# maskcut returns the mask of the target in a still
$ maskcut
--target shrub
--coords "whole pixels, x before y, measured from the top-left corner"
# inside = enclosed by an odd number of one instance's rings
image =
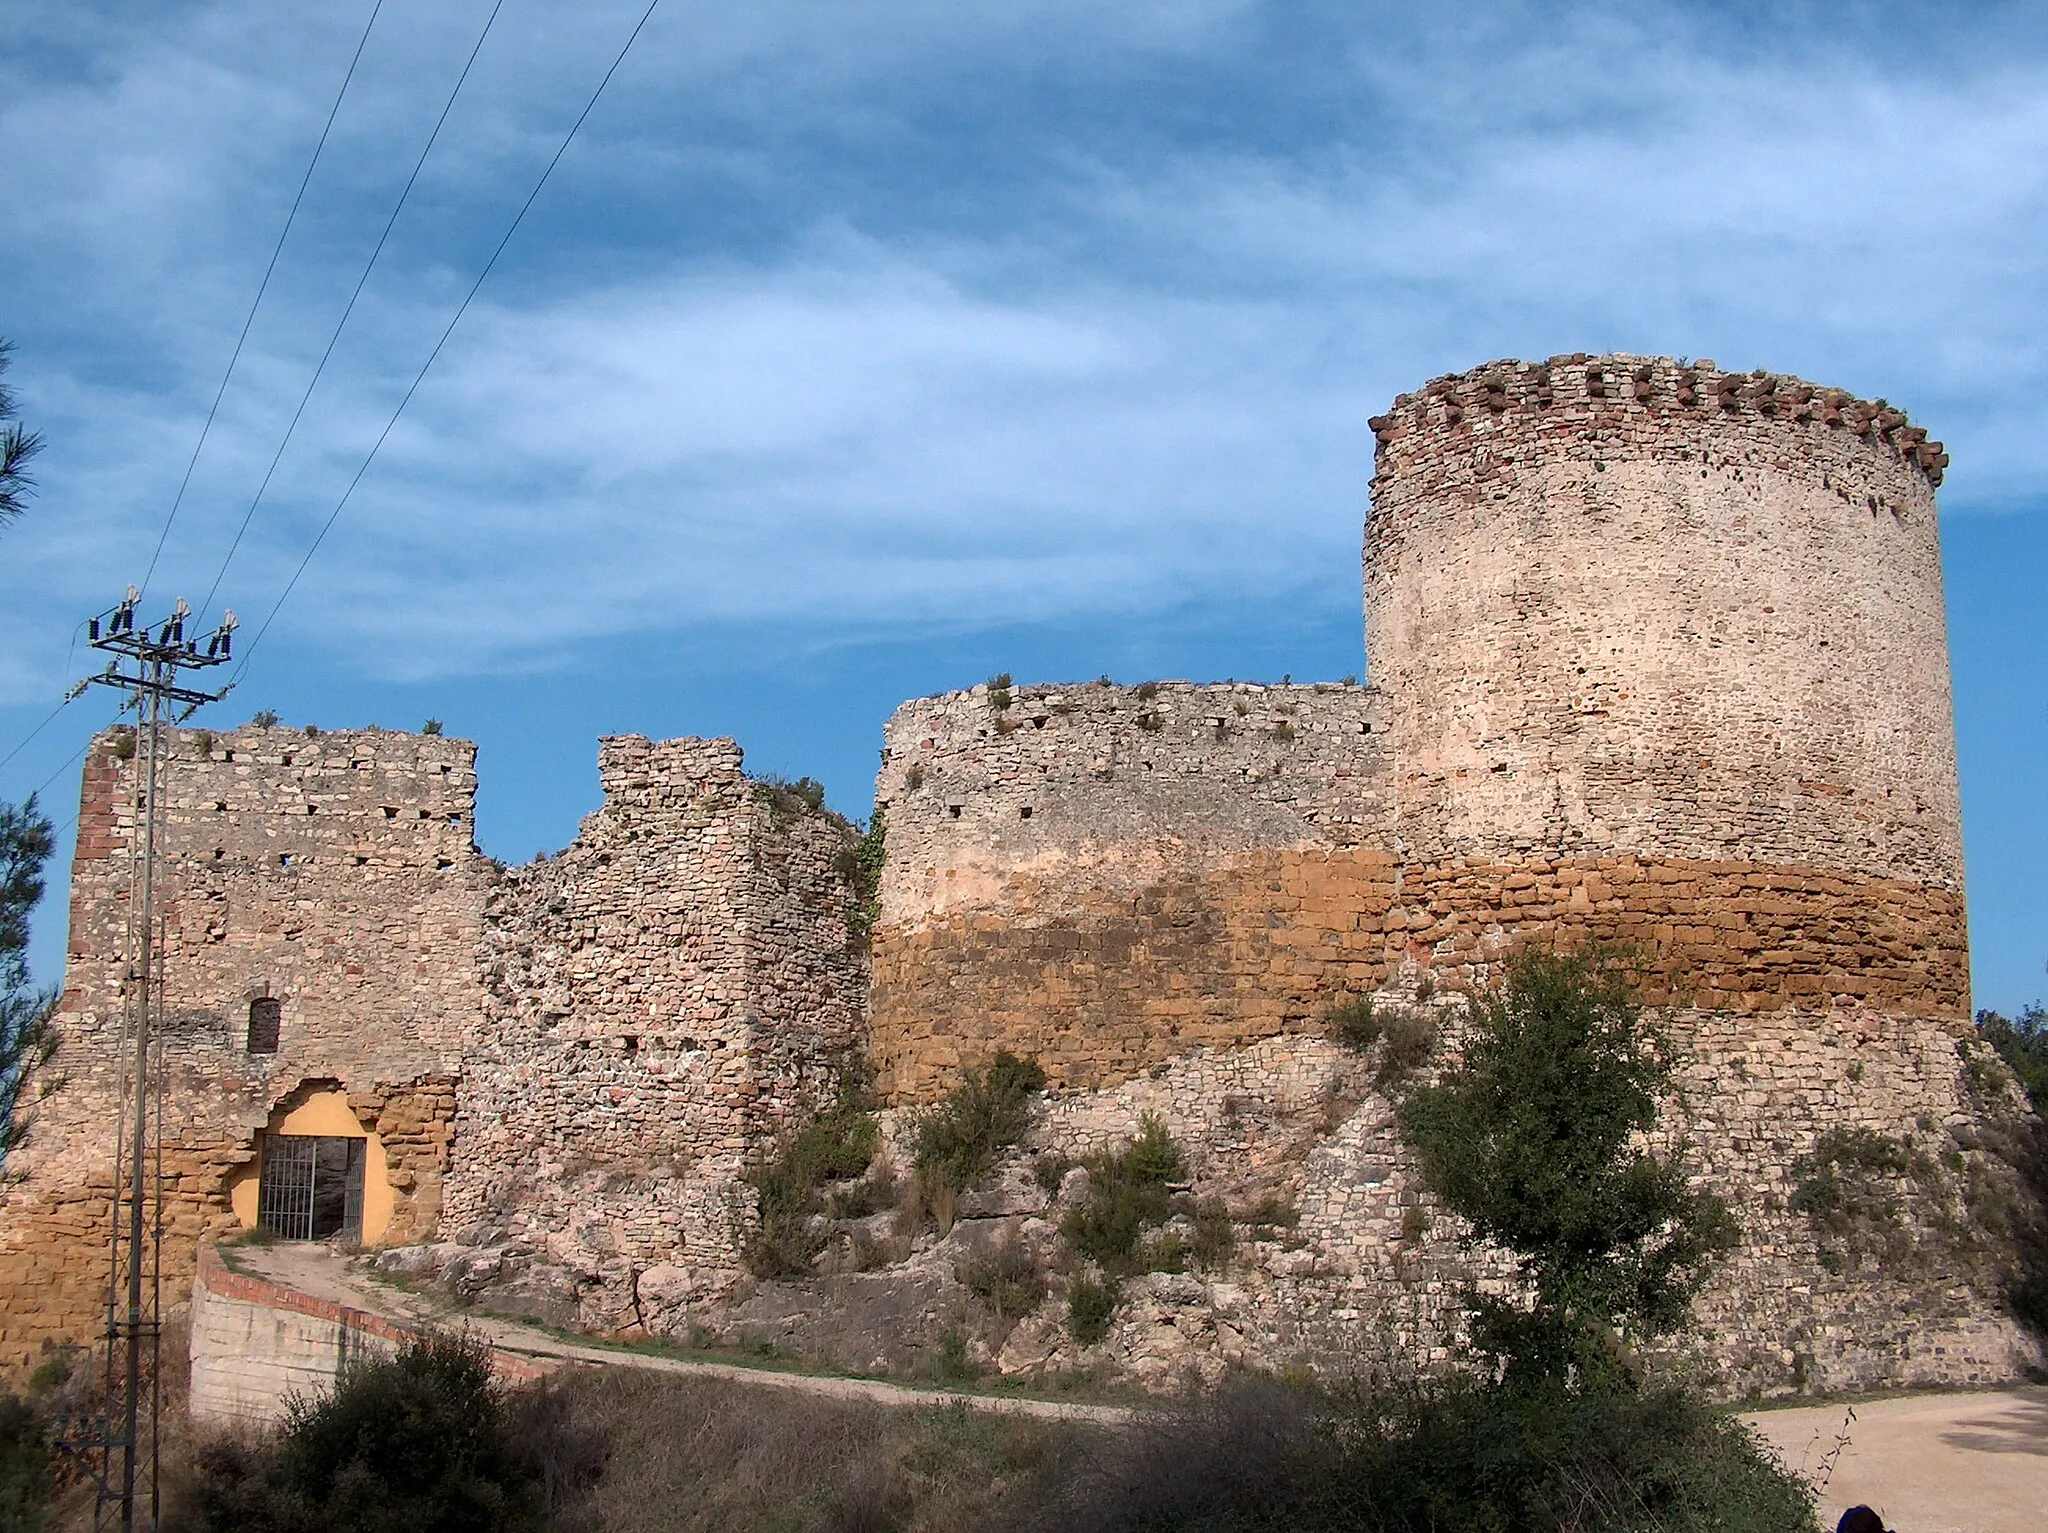
[[[915,1123],[912,1165],[931,1207],[929,1194],[942,1191],[951,1198],[975,1185],[993,1168],[1003,1151],[1019,1141],[1027,1125],[1033,1096],[1045,1086],[1046,1076],[1037,1064],[1000,1049],[985,1072],[968,1071],[962,1083],[944,1101],[921,1115]]]
[[[1437,1041],[1437,1030],[1434,1020],[1425,1012],[1403,1008],[1391,1011],[1385,1019],[1380,1056],[1375,1068],[1375,1080],[1384,1092],[1402,1084],[1434,1054]]]
[[[990,707],[1000,714],[1010,708],[1014,702],[1011,673],[1003,672],[989,678],[988,688]]]
[[[959,1272],[960,1280],[1001,1320],[1014,1320],[1030,1312],[1045,1295],[1045,1277],[1028,1251],[1013,1237],[1005,1241],[987,1256],[967,1263]]]
[[[1164,728],[1164,717],[1156,711],[1149,710],[1140,714],[1137,719],[1138,727],[1147,732],[1161,732]]]
[[[10,1393],[0,1393],[0,1528],[30,1533],[48,1526],[47,1505],[50,1493],[50,1455],[42,1420],[35,1408]]]
[[[1708,1263],[1736,1241],[1734,1221],[1718,1198],[1693,1188],[1677,1155],[1661,1158],[1635,1145],[1656,1124],[1659,1097],[1669,1090],[1673,1064],[1668,1044],[1641,1013],[1620,960],[1608,953],[1556,954],[1531,949],[1510,959],[1501,988],[1474,998],[1462,1062],[1434,1084],[1409,1091],[1398,1117],[1430,1191],[1471,1224],[1473,1241],[1488,1240],[1513,1252],[1534,1301],[1526,1310],[1507,1300],[1468,1295],[1478,1350],[1507,1360],[1511,1378],[1524,1373],[1573,1375],[1614,1360],[1615,1332],[1654,1337],[1683,1327]]]
[[[211,1533],[254,1528],[396,1533],[429,1527],[449,1533],[493,1533],[527,1521],[532,1501],[530,1474],[511,1451],[505,1399],[492,1378],[489,1349],[473,1338],[430,1335],[407,1340],[392,1357],[353,1361],[344,1367],[331,1391],[313,1400],[292,1396],[276,1443],[260,1448],[225,1439],[202,1449],[195,1470],[189,1525]]]
[[[444,731],[443,722],[437,718],[428,718],[423,724],[421,732],[424,736],[437,737],[442,735]]]
[[[1068,1296],[1069,1324],[1076,1342],[1085,1347],[1099,1343],[1107,1334],[1120,1298],[1120,1282],[1114,1278],[1080,1274],[1070,1280]]]
[[[757,1218],[741,1244],[748,1267],[759,1276],[790,1276],[807,1272],[823,1244],[813,1223],[820,1210],[825,1183],[861,1177],[872,1162],[879,1134],[865,1080],[850,1072],[843,1076],[837,1098],[828,1110],[780,1134],[770,1151],[750,1164],[744,1176],[756,1192]]]
[[[1135,690],[1135,695],[1138,700],[1148,702],[1157,696],[1160,689],[1157,681],[1147,681],[1139,685]]]
[[[1379,1042],[1383,1032],[1383,1024],[1377,1012],[1374,998],[1369,995],[1347,995],[1327,1009],[1324,1019],[1326,1029],[1332,1039],[1344,1047],[1362,1053],[1368,1051]]]
[[[1221,1270],[1227,1264],[1235,1248],[1235,1229],[1224,1201],[1218,1197],[1206,1197],[1196,1202],[1192,1209],[1193,1233],[1189,1252],[1196,1266],[1209,1271]]]
[[[274,711],[268,709],[262,709],[253,714],[249,721],[250,726],[261,729],[276,728],[280,719]]]
[[[1086,1161],[1090,1185],[1086,1200],[1066,1212],[1061,1231],[1071,1249],[1117,1279],[1147,1269],[1140,1243],[1146,1231],[1164,1223],[1173,1212],[1170,1184],[1184,1176],[1184,1160],[1164,1122],[1156,1113],[1144,1114],[1138,1134],[1123,1151],[1095,1156]]]
[[[1905,1211],[1904,1186],[1908,1180],[1925,1184],[1939,1176],[1934,1160],[1906,1143],[1868,1129],[1834,1129],[1821,1136],[1812,1151],[1793,1162],[1794,1189],[1787,1202],[1789,1210],[1806,1215],[1820,1247],[1821,1261],[1831,1271],[1841,1271],[1870,1250],[1892,1256],[1902,1255]]]
[[[1383,1091],[1399,1086],[1434,1053],[1437,1039],[1436,1022],[1426,1013],[1406,1008],[1379,1009],[1371,995],[1346,996],[1325,1011],[1325,1027],[1335,1042],[1357,1053],[1367,1053],[1379,1046],[1380,1052],[1375,1068],[1375,1080]]]
[[[779,827],[790,819],[821,810],[825,802],[825,789],[823,784],[808,776],[791,779],[775,773],[768,773],[755,780],[752,786],[752,795],[755,801],[767,805],[774,823]]]
[[[1489,1387],[1470,1383],[1335,1397],[1266,1380],[1240,1378],[1220,1391],[1116,1436],[1032,1523],[1078,1533],[1147,1529],[1316,1533],[1469,1533],[1571,1529],[1579,1533],[1631,1533],[1652,1528],[1673,1533],[1817,1533],[1810,1491],[1742,1424],[1678,1392]]]
[[[201,759],[211,759],[215,743],[215,736],[208,730],[198,730],[193,733],[193,743],[196,751]]]
[[[2048,1011],[2036,1004],[2025,1007],[2017,1019],[2009,1019],[1994,1011],[1984,1010],[1977,1013],[1976,1024],[1979,1035],[1999,1056],[2019,1080],[2036,1114],[2048,1107]]]
[[[1078,1163],[1066,1155],[1048,1152],[1035,1157],[1032,1168],[1034,1179],[1040,1188],[1049,1196],[1057,1195],[1069,1171]]]

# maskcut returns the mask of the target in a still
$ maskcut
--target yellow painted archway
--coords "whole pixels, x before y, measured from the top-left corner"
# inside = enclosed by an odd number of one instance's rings
[[[365,1140],[361,1240],[365,1246],[378,1244],[391,1224],[396,1197],[389,1180],[385,1153],[379,1136],[364,1129],[349,1105],[346,1092],[338,1088],[311,1091],[294,1105],[279,1104],[257,1141],[257,1154],[230,1182],[228,1190],[232,1211],[242,1228],[254,1230],[259,1223],[259,1194],[264,1140],[273,1135],[310,1136]]]

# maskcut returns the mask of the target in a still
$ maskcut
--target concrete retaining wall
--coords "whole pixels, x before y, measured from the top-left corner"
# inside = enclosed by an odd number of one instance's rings
[[[200,1420],[265,1424],[279,1419],[291,1394],[309,1397],[332,1386],[345,1362],[353,1358],[389,1354],[418,1331],[377,1315],[231,1270],[216,1250],[208,1246],[200,1252],[194,1286],[190,1333],[190,1414]],[[544,1375],[553,1366],[516,1354],[493,1351],[494,1369],[505,1382],[526,1382]]]

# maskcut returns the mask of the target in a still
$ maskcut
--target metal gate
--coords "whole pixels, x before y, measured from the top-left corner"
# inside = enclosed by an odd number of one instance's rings
[[[259,1226],[267,1232],[286,1239],[360,1239],[366,1142],[361,1138],[272,1135],[266,1136],[259,1182]]]

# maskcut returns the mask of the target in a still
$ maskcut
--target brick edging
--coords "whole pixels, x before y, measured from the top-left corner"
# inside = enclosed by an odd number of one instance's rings
[[[428,1328],[395,1321],[385,1316],[300,1291],[270,1280],[233,1270],[212,1244],[200,1248],[194,1279],[195,1300],[201,1291],[219,1298],[300,1314],[336,1324],[348,1330],[371,1335],[397,1346],[430,1333]],[[487,1341],[494,1373],[505,1382],[522,1383],[542,1378],[555,1371],[558,1364],[544,1364],[523,1354],[511,1353]]]

